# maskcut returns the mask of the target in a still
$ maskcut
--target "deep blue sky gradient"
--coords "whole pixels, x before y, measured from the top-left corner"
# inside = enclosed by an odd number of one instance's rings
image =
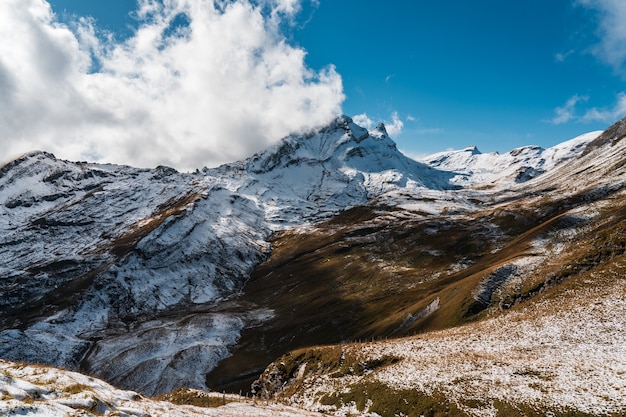
[[[285,35],[290,43],[307,50],[307,65],[316,70],[333,63],[342,77],[346,97],[342,111],[349,116],[365,113],[372,119],[390,121],[394,111],[404,123],[404,130],[394,138],[402,150],[414,155],[423,155],[451,148],[457,149],[476,144],[482,152],[504,152],[516,147],[533,144],[548,147],[591,130],[605,129],[611,123],[607,121],[583,122],[580,116],[590,108],[606,109],[614,106],[617,94],[626,90],[626,78],[615,69],[599,61],[591,52],[597,41],[598,13],[575,4],[573,0],[529,0],[512,2],[499,0],[456,0],[434,1],[410,0],[320,0],[318,4],[306,1],[295,25],[285,28]],[[49,0],[61,20],[70,20],[72,15],[89,15],[95,18],[99,27],[115,32],[121,38],[130,35],[136,22],[132,17],[135,0]],[[557,109],[574,95],[587,98],[576,105],[577,117],[563,124],[551,123]]]

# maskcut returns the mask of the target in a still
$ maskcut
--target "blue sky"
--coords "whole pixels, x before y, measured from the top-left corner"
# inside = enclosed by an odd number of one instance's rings
[[[294,33],[293,38],[306,48],[311,66],[333,61],[343,78],[346,96],[344,111],[352,115],[365,112],[373,119],[390,119],[391,112],[396,112],[405,125],[397,139],[401,147],[416,153],[463,147],[474,144],[484,151],[503,151],[528,144],[550,146],[589,130],[603,129],[614,121],[610,117],[591,120],[582,117],[592,108],[612,109],[616,105],[618,94],[626,89],[624,67],[615,68],[595,56],[592,49],[601,41],[598,35],[599,14],[597,10],[586,8],[567,0],[532,0],[513,2],[497,0],[455,1],[405,1],[391,0],[384,3],[369,1],[347,1],[321,2],[304,28]],[[579,97],[570,119],[556,120],[555,109],[563,106],[573,97]]]
[[[271,94],[245,97],[245,87],[239,97],[227,90],[232,108],[242,116],[259,113],[254,107],[239,109],[237,103],[260,100],[264,109],[285,98],[276,98],[277,88],[294,87],[288,95],[301,94],[300,101],[284,104],[303,111],[289,124],[284,119],[290,115],[267,113],[263,117],[276,120],[272,126],[260,120],[250,123],[248,132],[258,126],[270,136],[298,126],[300,118],[306,118],[305,108],[319,112],[311,120],[320,120],[338,109],[365,124],[385,121],[400,149],[414,156],[477,145],[482,152],[507,151],[516,147],[533,144],[548,147],[588,131],[604,129],[626,113],[626,2],[619,0],[528,0],[521,2],[489,0],[464,1],[374,0],[260,0],[265,6],[259,14],[230,8],[219,22],[207,14],[207,27],[221,27],[222,33],[206,31],[206,42],[193,42],[193,48],[205,48],[183,55],[182,46],[169,56],[153,60],[151,67],[143,64],[168,47],[163,47],[132,64],[127,64],[146,49],[139,50],[139,42],[124,45],[146,21],[154,23],[167,14],[167,7],[154,13],[155,0],[140,0],[143,13],[137,13],[136,0],[50,0],[53,24],[65,25],[75,34],[81,47],[97,44],[90,53],[99,57],[77,83],[93,82],[95,71],[113,77],[112,86],[123,77],[126,90],[138,79],[150,78],[162,66],[181,64],[172,74],[185,73],[184,58],[193,66],[199,59],[191,60],[194,54],[210,60],[215,46],[232,47],[234,56],[239,53],[238,44],[262,52],[261,67],[274,69],[250,77],[267,77],[264,85],[273,85]],[[208,163],[241,157],[272,142],[271,138],[241,139],[223,147],[196,143],[201,133],[182,128],[161,139],[160,151],[167,151],[166,141],[188,134],[189,152],[196,156],[199,150],[212,154]],[[124,162],[148,165],[160,160],[156,149],[153,157],[135,161],[132,157],[138,150],[126,149],[123,154],[109,153],[99,141],[75,152],[97,160],[121,158]],[[191,21],[201,21],[199,9],[210,0],[166,0],[166,4],[184,4]],[[223,115],[212,124],[220,134],[243,138],[245,131],[225,124]],[[107,116],[127,126],[135,112],[123,102],[123,111]],[[193,105],[223,96],[224,91],[208,85],[206,97],[192,99]],[[171,114],[162,109],[142,118],[142,127]],[[221,80],[221,85],[241,85],[243,78]],[[243,76],[250,71],[235,67],[228,71]],[[140,87],[143,93],[151,86],[161,87],[163,80]],[[246,0],[230,0],[224,3],[249,5]],[[245,38],[248,34],[265,39],[261,43]],[[178,40],[195,38],[196,32],[181,35]],[[161,158],[172,165],[181,166],[181,161]],[[96,103],[86,117],[95,119]],[[162,23],[172,25],[174,11]],[[263,19],[263,28],[256,28],[254,19]],[[276,71],[284,71],[279,82],[274,81]],[[215,111],[209,102],[205,115]],[[239,152],[232,150],[235,142],[240,143]],[[194,25],[181,30],[199,31]],[[23,0],[34,4],[45,0]],[[189,119],[187,126],[194,124],[197,119]],[[93,39],[83,35],[91,30]],[[89,15],[92,21],[78,20]],[[88,102],[94,94],[85,93]],[[242,56],[241,60],[258,59]],[[215,74],[216,68],[204,74]]]

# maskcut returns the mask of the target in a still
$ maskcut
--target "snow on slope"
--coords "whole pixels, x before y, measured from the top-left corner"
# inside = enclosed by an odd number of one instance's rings
[[[202,372],[212,369],[236,341],[241,328],[271,314],[265,311],[234,314],[218,307],[222,300],[240,291],[252,268],[261,261],[269,248],[266,242],[270,232],[265,223],[261,209],[252,201],[215,185],[213,178],[179,173],[171,169],[139,170],[126,167],[73,163],[57,160],[46,153],[32,153],[3,168],[0,180],[0,271],[2,279],[0,306],[2,329],[0,336],[0,357],[51,364],[73,369],[85,368],[106,376],[113,382],[149,393],[168,391],[182,384],[204,388]],[[184,372],[190,355],[195,355],[195,372]]]
[[[279,404],[253,400],[232,395],[224,396],[215,393],[211,396],[219,403],[221,399],[228,403],[214,408],[205,408],[187,405],[177,405],[164,401],[158,401],[141,396],[135,392],[119,390],[102,381],[76,373],[47,367],[22,365],[0,360],[0,416],[16,416],[65,417],[112,415],[124,416],[213,417],[274,417],[307,417],[322,416],[318,413],[310,412]],[[209,393],[198,393],[203,396]]]
[[[325,220],[345,208],[371,201],[433,214],[471,211],[474,207],[463,194],[455,193],[451,179],[463,185],[486,181],[510,168],[507,161],[540,162],[548,170],[550,151],[554,160],[576,155],[582,144],[564,145],[563,150],[527,151],[501,159],[475,158],[473,170],[458,174],[463,164],[450,158],[429,165],[411,160],[400,153],[382,125],[369,132],[353,123],[349,117],[342,117],[317,132],[287,137],[278,146],[240,162],[185,175],[165,166],[150,170],[119,166],[66,162],[40,151],[26,155],[0,168],[0,357],[87,370],[119,385],[151,394],[186,386],[205,389],[204,375],[228,354],[244,327],[257,325],[272,315],[272,311],[237,305],[233,298],[241,291],[252,268],[264,259],[269,249],[267,240],[273,230]],[[518,155],[533,154],[525,159]]]
[[[603,131],[595,131],[580,136],[547,149],[536,146],[527,146],[515,149],[505,154],[493,153],[483,154],[474,146],[461,150],[441,152],[424,158],[422,162],[438,169],[448,171],[455,174],[451,182],[464,186],[478,185],[522,183],[553,169],[561,163],[574,159],[582,154],[585,149],[586,145],[598,137]]]
[[[317,221],[328,217],[348,207],[365,203],[372,198],[391,191],[404,190],[408,193],[418,194],[430,190],[440,190],[452,188],[448,180],[451,175],[410,159],[399,152],[382,124],[370,132],[354,123],[349,117],[343,116],[319,131],[304,135],[293,135],[286,138],[279,144],[244,161],[204,171],[209,175],[222,177],[225,186],[232,191],[258,200],[265,208],[269,222],[279,227]]]
[[[560,410],[564,416],[571,410],[594,415],[623,415],[626,411],[626,345],[623,338],[626,325],[626,287],[623,282],[626,264],[623,259],[601,274],[588,274],[580,284],[569,287],[562,295],[546,297],[540,301],[487,320],[455,328],[398,340],[342,346],[342,356],[359,358],[362,364],[386,357],[400,358],[396,363],[361,375],[316,374],[299,379],[298,386],[307,388],[290,397],[289,404],[341,416],[354,411],[354,405],[346,404],[337,408],[319,402],[325,396],[339,396],[366,381],[371,386],[378,383],[399,391],[405,390],[421,392],[427,395],[437,392],[459,405],[469,416],[501,416],[493,402],[528,406],[535,410],[543,410],[542,415],[554,415],[546,410]],[[361,410],[360,415],[371,415]]]

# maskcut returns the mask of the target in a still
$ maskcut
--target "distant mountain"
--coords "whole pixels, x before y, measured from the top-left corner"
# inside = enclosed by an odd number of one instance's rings
[[[452,182],[461,185],[486,185],[499,183],[524,182],[555,168],[560,163],[571,160],[581,155],[589,142],[601,135],[602,131],[597,131],[582,135],[548,149],[535,146],[527,146],[515,149],[505,154],[493,153],[483,154],[474,146],[458,151],[448,151],[435,154],[424,158],[422,162],[439,169],[455,173]]]
[[[544,299],[543,293],[559,291],[589,271],[602,271],[622,257],[622,242],[605,236],[620,236],[626,160],[623,121],[603,133],[595,131],[551,148],[523,147],[504,154],[482,154],[475,147],[436,154],[418,162],[401,155],[381,124],[369,132],[344,116],[315,131],[287,136],[279,144],[246,160],[192,173],[180,173],[165,166],[150,170],[121,166],[62,161],[45,152],[30,152],[0,169],[0,358],[48,364],[96,375],[118,386],[151,395],[165,393],[181,387],[245,392],[271,362],[292,350],[316,345],[404,336],[454,327],[491,316],[510,317],[509,309]],[[280,370],[277,381],[292,388],[284,392],[265,376],[254,385],[261,392],[288,395],[314,409],[323,405],[324,387],[318,397],[294,385],[294,374]],[[620,403],[593,396],[610,410]],[[445,396],[448,388],[434,384],[424,392],[435,389]],[[359,370],[355,380],[383,366]],[[314,378],[300,359],[303,376]],[[505,395],[498,398],[510,405],[515,402]]]

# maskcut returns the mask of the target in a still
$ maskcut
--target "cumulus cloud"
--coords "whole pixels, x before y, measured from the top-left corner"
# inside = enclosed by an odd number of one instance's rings
[[[384,120],[383,122],[388,134],[392,137],[401,133],[403,129],[404,125],[403,121],[399,118],[398,114],[395,110],[391,115],[391,120]],[[370,130],[375,126],[375,122],[365,113],[364,113],[353,116],[352,118],[355,123],[369,130]]]
[[[623,0],[576,0],[577,4],[590,9],[596,10],[599,15],[599,19],[598,34],[600,38],[600,43],[593,48],[593,52],[598,58],[612,66],[615,70],[623,75],[626,75],[626,2]]]
[[[557,125],[566,123],[576,118],[575,112],[575,108],[577,103],[588,100],[588,97],[575,95],[568,99],[564,105],[555,109],[555,114],[553,118],[548,121],[552,124]]]
[[[403,121],[400,119],[397,112],[393,112],[391,116],[391,121],[386,121],[385,123],[386,129],[390,136],[394,137],[392,136],[398,135],[402,132],[404,125]]]
[[[612,123],[626,116],[626,93],[622,92],[617,95],[616,103],[611,108],[593,108],[586,111],[580,120],[587,122],[598,121],[603,122]]]
[[[291,132],[324,124],[340,113],[344,97],[341,78],[332,66],[316,71],[305,65],[305,50],[289,44],[281,32],[284,23],[290,23],[300,8],[300,0],[138,0],[136,14],[140,25],[131,37],[121,42],[100,33],[91,20],[84,18],[69,26],[59,23],[46,0],[1,0],[0,5],[0,140],[4,159],[32,149],[43,149],[69,159],[105,161],[142,166],[169,165],[183,170],[214,165],[246,157]]]
[[[358,125],[367,129],[370,130],[374,127],[374,121],[365,113],[361,113],[363,114],[359,114],[352,117],[353,121]]]
[[[615,104],[611,107],[599,108],[595,107],[582,112],[576,110],[576,105],[580,102],[588,101],[588,96],[582,96],[575,95],[569,98],[564,105],[555,109],[555,116],[547,122],[557,125],[572,121],[579,122],[601,122],[612,123],[626,116],[626,92],[617,93]]]

